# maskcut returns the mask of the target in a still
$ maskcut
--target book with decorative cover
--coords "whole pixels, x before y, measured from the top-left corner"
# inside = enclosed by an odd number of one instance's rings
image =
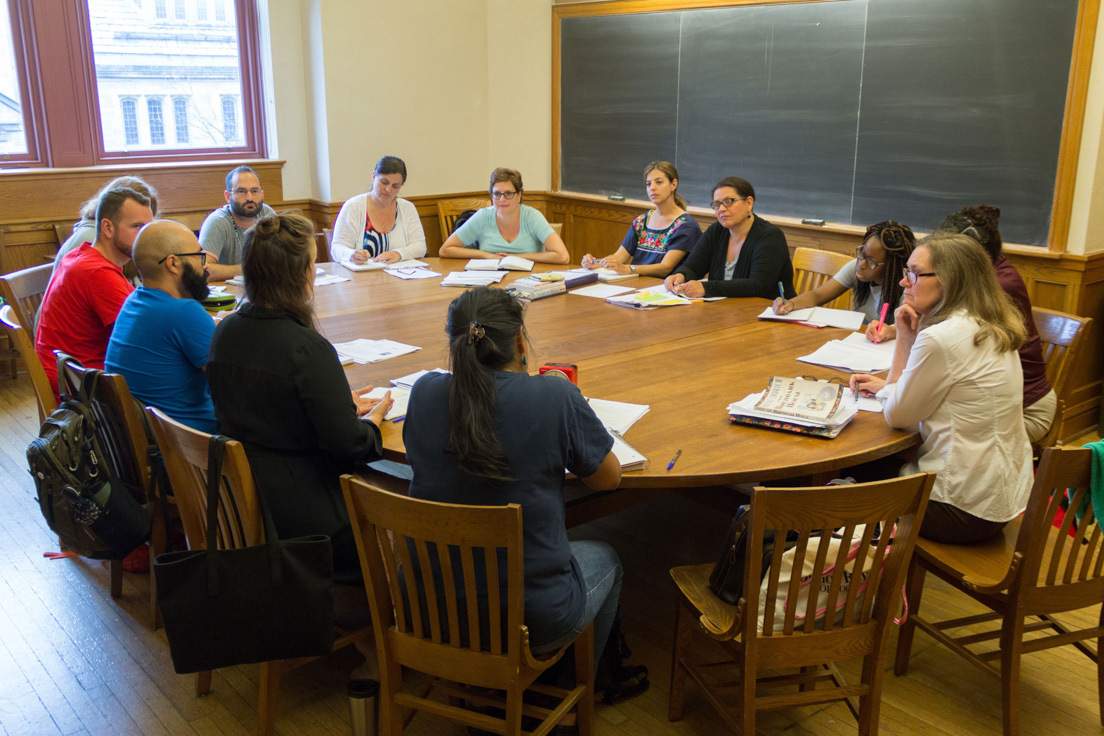
[[[842,384],[813,381],[797,378],[787,378],[772,376],[762,397],[755,405],[756,410],[772,414],[795,417],[816,422],[829,422],[841,403],[844,393],[848,388]]]
[[[734,414],[730,414],[729,419],[731,423],[748,425],[807,435],[827,439],[835,438],[842,431],[846,424],[828,427],[815,427],[792,423],[779,419],[771,419]]]

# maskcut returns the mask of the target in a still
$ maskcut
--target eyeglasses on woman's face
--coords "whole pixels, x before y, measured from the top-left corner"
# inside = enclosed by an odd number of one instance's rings
[[[715,211],[722,209],[726,209],[732,206],[736,201],[745,201],[748,197],[729,197],[722,200],[718,200],[711,202],[710,207]]]
[[[208,253],[204,250],[197,251],[199,252],[177,253],[172,253],[168,254],[163,258],[157,262],[158,265],[162,264],[171,256],[181,257],[196,256],[200,257],[200,266],[205,265]]]
[[[858,260],[858,266],[863,268],[864,264],[870,269],[873,270],[884,264],[884,261],[880,262],[874,260],[864,253],[864,246],[860,246],[856,252],[856,257]]]
[[[937,274],[934,272],[919,273],[906,267],[907,268],[903,268],[903,277],[910,286],[915,286],[919,278],[936,276]]]
[[[490,195],[495,201],[502,199],[511,200],[519,193],[513,190],[509,191],[501,191],[491,190]]]

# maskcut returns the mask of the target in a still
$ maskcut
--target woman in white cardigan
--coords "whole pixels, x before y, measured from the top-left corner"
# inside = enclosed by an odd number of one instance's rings
[[[370,260],[386,263],[419,258],[426,254],[426,238],[415,206],[409,201],[398,198],[398,194],[406,179],[407,171],[404,161],[394,156],[383,156],[374,168],[370,192],[353,197],[344,203],[336,221],[330,250],[332,261],[362,264]]]
[[[894,361],[886,380],[866,374],[852,376],[851,385],[866,395],[875,395],[882,404],[885,421],[896,428],[919,428],[922,442],[915,460],[902,467],[901,474],[935,470],[937,477],[919,535],[939,542],[957,544],[980,542],[995,535],[1025,508],[1033,480],[1031,451],[1022,419],[1022,372],[1017,351],[1027,335],[1020,315],[999,285],[987,255],[972,237],[954,235],[929,237],[916,244],[903,275],[903,305],[896,310],[896,344]]]

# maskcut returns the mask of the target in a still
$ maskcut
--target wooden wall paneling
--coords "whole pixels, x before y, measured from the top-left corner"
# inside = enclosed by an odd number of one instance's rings
[[[1064,439],[1075,437],[1097,426],[1101,416],[1102,398],[1104,394],[1104,251],[1090,255],[1085,260],[1085,269],[1082,273],[1078,290],[1078,300],[1073,313],[1093,317],[1094,321],[1086,338],[1082,354],[1077,364],[1071,368],[1070,384],[1072,388],[1067,399],[1065,422],[1060,436]]]

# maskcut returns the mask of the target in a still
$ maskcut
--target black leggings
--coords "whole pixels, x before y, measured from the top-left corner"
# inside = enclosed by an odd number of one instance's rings
[[[947,503],[935,501],[929,501],[919,532],[920,536],[937,542],[951,544],[970,544],[988,540],[1000,533],[1007,523],[985,520]]]

